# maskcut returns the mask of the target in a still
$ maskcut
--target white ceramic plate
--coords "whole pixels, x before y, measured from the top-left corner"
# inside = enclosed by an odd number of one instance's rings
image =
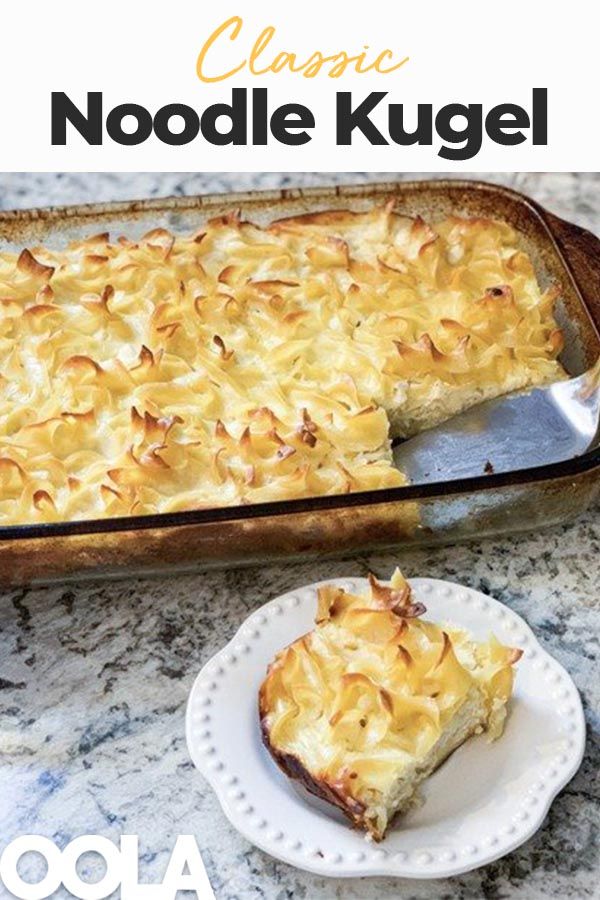
[[[440,580],[422,578],[410,580],[416,599],[424,601],[430,619],[464,626],[481,640],[493,632],[501,641],[525,650],[518,665],[514,695],[504,736],[490,744],[484,736],[472,738],[450,757],[423,785],[424,805],[401,818],[380,845],[370,843],[335,810],[295,786],[280,772],[261,743],[256,692],[275,653],[313,627],[317,584],[304,587],[265,604],[248,618],[232,641],[203,667],[192,689],[187,710],[187,741],[193,761],[215,790],[227,818],[242,835],[269,854],[296,867],[329,876],[391,875],[418,878],[436,878],[458,874],[479,867],[513,850],[538,830],[555,795],[573,777],[581,762],[586,737],[581,701],[569,674],[543,650],[526,623],[506,606],[476,591]],[[367,585],[366,579],[335,579],[348,590],[363,590]]]

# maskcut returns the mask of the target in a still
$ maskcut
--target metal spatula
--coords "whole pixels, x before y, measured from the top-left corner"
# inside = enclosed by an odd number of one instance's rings
[[[600,445],[600,359],[592,369],[578,377],[526,391],[519,392],[480,404],[438,426],[405,441],[393,449],[394,462],[413,484],[453,480],[481,475],[536,467],[574,458]]]

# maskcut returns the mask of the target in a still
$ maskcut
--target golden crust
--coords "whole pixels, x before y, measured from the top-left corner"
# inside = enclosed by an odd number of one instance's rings
[[[365,811],[365,806],[353,798],[344,786],[344,782],[333,784],[309,771],[296,754],[282,752],[271,740],[270,728],[267,721],[269,712],[263,706],[262,693],[259,697],[259,713],[263,743],[278,766],[289,778],[299,781],[307,790],[315,796],[332,804],[342,811],[354,826],[367,830],[368,824],[364,817]]]
[[[406,482],[391,461],[390,437],[412,433],[488,395],[558,377],[562,336],[551,314],[557,290],[540,291],[530,262],[512,228],[492,221],[450,218],[435,225],[398,215],[392,202],[365,212],[331,210],[283,219],[263,228],[242,220],[239,209],[213,219],[188,238],[155,227],[137,241],[98,233],[58,251],[38,247],[0,255],[0,457],[21,473],[18,481],[0,475],[0,524],[68,520],[151,513],[393,487]],[[161,432],[147,419],[172,423]]]
[[[340,808],[353,823],[380,841],[394,816],[405,808],[413,793],[393,794],[399,778],[417,782],[476,730],[487,729],[493,739],[502,732],[506,706],[512,692],[513,668],[522,651],[500,645],[494,638],[478,643],[461,631],[419,619],[426,609],[413,601],[408,584],[397,570],[389,587],[371,577],[367,595],[352,595],[331,584],[319,589],[316,628],[276,655],[259,690],[259,712],[263,741],[276,763],[291,778],[299,779],[308,790]],[[454,742],[443,743],[465,709],[475,711]]]

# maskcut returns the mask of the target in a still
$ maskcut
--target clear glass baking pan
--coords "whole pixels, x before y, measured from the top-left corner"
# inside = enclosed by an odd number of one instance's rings
[[[459,481],[341,495],[136,517],[6,527],[0,528],[0,586],[187,571],[218,566],[242,565],[285,558],[317,557],[393,546],[444,543],[541,528],[571,520],[597,499],[600,492],[600,449],[568,462],[511,473],[493,474]],[[569,372],[579,374],[600,355],[600,240],[589,232],[560,219],[519,193],[493,185],[453,180],[372,184],[359,186],[214,195],[0,213],[0,247],[10,249],[43,242],[57,247],[72,239],[103,231],[138,236],[157,226],[185,233],[197,229],[203,220],[238,206],[248,218],[259,221],[325,208],[365,209],[394,195],[401,210],[431,219],[452,213],[502,218],[520,230],[524,248],[531,254],[542,287],[554,280],[563,286],[557,316],[567,338],[561,361]]]

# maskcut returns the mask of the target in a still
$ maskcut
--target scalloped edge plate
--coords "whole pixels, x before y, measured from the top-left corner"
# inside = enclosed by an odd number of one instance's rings
[[[503,737],[490,744],[484,736],[472,738],[456,751],[423,785],[424,804],[401,818],[380,845],[370,843],[333,809],[297,789],[278,769],[261,742],[257,708],[258,688],[275,653],[313,627],[318,586],[332,582],[351,590],[362,590],[369,584],[365,578],[339,578],[305,586],[266,603],[248,617],[231,642],[204,665],[193,686],[187,707],[186,734],[191,759],[213,788],[229,821],[247,840],[274,857],[299,868],[325,876],[358,877],[381,875],[416,878],[439,878],[460,874],[484,865],[512,851],[534,834],[542,824],[552,800],[578,770],[585,747],[585,725],[580,697],[570,676],[541,646],[527,624],[508,607],[475,590],[449,582],[426,578],[409,579],[416,599],[425,602],[429,619],[463,626],[482,640],[492,631],[501,641],[525,650],[519,664],[509,716]]]

